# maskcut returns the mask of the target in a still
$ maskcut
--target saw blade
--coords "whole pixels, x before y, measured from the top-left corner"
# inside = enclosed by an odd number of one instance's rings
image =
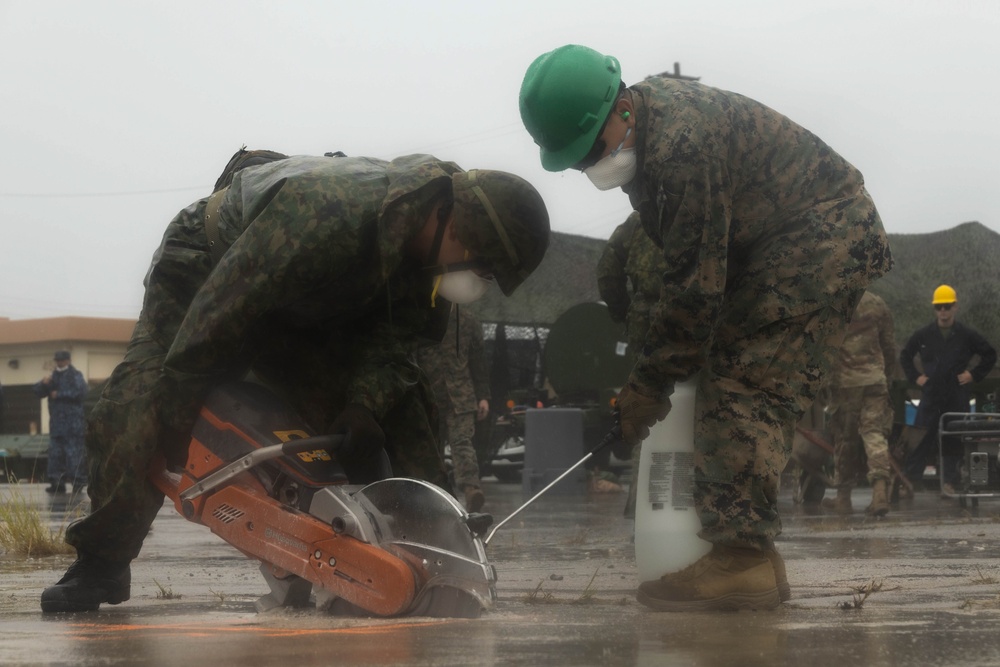
[[[353,498],[383,529],[378,538],[378,545],[406,560],[414,570],[421,584],[410,613],[417,615],[461,617],[478,616],[481,608],[490,608],[496,600],[496,570],[487,560],[484,542],[467,525],[469,516],[455,498],[433,484],[409,478],[390,478],[369,485],[354,493]]]

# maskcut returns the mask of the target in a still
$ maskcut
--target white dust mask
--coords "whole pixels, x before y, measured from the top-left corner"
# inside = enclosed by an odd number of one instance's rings
[[[436,293],[451,302],[457,304],[466,304],[476,301],[486,293],[492,281],[480,276],[472,270],[462,270],[443,274],[437,287]]]
[[[593,165],[584,169],[584,173],[597,189],[604,191],[624,186],[633,180],[637,169],[637,159],[634,147],[630,148],[623,148],[632,128],[628,128],[625,137],[616,149]]]

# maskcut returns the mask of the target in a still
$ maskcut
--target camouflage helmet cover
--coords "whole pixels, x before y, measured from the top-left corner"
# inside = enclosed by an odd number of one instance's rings
[[[472,170],[452,175],[454,203],[454,230],[460,242],[491,267],[495,279],[504,294],[509,296],[541,262],[548,247],[550,229],[548,213],[541,196],[530,183],[511,173],[488,170]]]

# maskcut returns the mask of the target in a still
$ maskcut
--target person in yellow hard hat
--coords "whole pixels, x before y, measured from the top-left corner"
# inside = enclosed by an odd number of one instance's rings
[[[921,388],[921,398],[916,418],[916,425],[928,429],[916,448],[907,456],[903,472],[911,482],[921,482],[926,464],[937,459],[939,421],[943,412],[970,412],[970,384],[983,380],[996,363],[996,351],[981,334],[955,320],[959,307],[957,293],[953,287],[942,283],[933,293],[932,302],[936,317],[934,322],[916,331],[910,338],[900,353],[900,362],[908,380]],[[944,458],[943,470],[939,471],[944,487],[957,488],[960,483],[957,452],[948,447],[946,442],[943,450]],[[915,360],[919,356],[921,369],[916,368]],[[973,357],[978,357],[978,362],[972,366]]]
[[[636,598],[653,609],[667,611],[775,608],[791,594],[774,538],[782,531],[777,502],[780,475],[789,457],[796,423],[812,403],[837,355],[850,317],[868,284],[891,269],[891,254],[881,220],[860,172],[818,137],[769,107],[739,94],[688,81],[653,76],[627,87],[617,58],[571,43],[539,56],[527,67],[518,98],[522,122],[538,147],[541,164],[547,171],[579,170],[598,190],[622,189],[640,215],[642,227],[660,249],[665,263],[657,305],[633,370],[618,398],[622,436],[634,446],[669,412],[674,383],[696,379],[694,497],[701,524],[699,536],[713,545],[710,552],[690,567],[640,584]]]

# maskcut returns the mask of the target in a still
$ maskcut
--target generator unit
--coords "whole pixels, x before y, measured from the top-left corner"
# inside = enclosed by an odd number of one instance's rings
[[[963,413],[949,412],[941,415],[939,426],[939,470],[944,471],[946,465],[955,465],[956,455],[960,481],[957,487],[949,487],[946,482],[946,475],[940,475],[942,495],[958,498],[961,506],[965,507],[970,499],[973,507],[977,507],[979,498],[1000,496],[1000,413]]]

